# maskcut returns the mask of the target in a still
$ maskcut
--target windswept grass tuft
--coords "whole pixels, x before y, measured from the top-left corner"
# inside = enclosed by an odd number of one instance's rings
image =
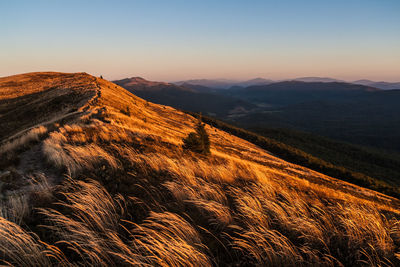
[[[32,129],[18,137],[0,146],[0,154],[10,153],[11,152],[16,150],[27,146],[32,142],[36,141],[36,142],[40,140],[41,137],[47,133],[47,128],[44,126],[39,126],[37,127]]]
[[[161,213],[156,213],[152,212],[148,218],[140,225],[136,225],[136,228],[131,232],[135,238],[133,246],[137,248],[140,253],[146,256],[148,263],[152,265],[163,266],[211,266],[211,263],[207,256],[202,250],[206,248],[202,246],[200,237],[196,230],[186,221],[181,217],[175,214],[169,212]]]
[[[20,226],[1,217],[0,218],[0,263],[9,266],[30,266],[34,267],[39,266],[51,266],[53,261],[57,262],[61,266],[67,265],[66,259],[62,253],[52,246],[48,245],[40,240],[35,234],[26,232]]]
[[[57,167],[60,168],[64,168],[74,175],[83,169],[92,170],[97,166],[102,164],[106,164],[113,169],[117,169],[119,165],[117,161],[113,156],[96,144],[91,144],[73,145],[66,143],[67,137],[61,132],[55,132],[50,134],[50,137],[43,142],[43,151],[49,161]]]

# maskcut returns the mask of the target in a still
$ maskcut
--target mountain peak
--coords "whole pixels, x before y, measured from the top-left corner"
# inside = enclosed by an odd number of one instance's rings
[[[117,81],[117,82],[122,83],[127,86],[133,86],[138,85],[149,86],[166,85],[169,83],[161,82],[156,82],[147,80],[141,77],[132,77],[130,78],[129,78]]]
[[[381,89],[386,90],[400,89],[400,82],[395,82],[373,81],[365,79],[361,79],[363,80],[358,80],[353,82],[353,83],[358,84],[374,87]]]

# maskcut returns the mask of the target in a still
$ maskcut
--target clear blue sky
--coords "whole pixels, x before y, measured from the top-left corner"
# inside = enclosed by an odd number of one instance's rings
[[[218,78],[241,79],[260,77],[276,79],[306,76],[328,76],[350,80],[363,78],[393,81],[400,80],[400,0],[348,0],[290,1],[244,0],[240,1],[206,0],[185,0],[79,1],[42,0],[28,1],[9,0],[0,2],[0,76],[33,71],[51,70],[69,72],[85,71],[95,75],[103,74],[105,78],[112,79],[134,76],[142,76],[148,79],[166,81],[194,78]]]

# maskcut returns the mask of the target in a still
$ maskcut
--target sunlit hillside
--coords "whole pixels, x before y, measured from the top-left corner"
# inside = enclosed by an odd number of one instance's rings
[[[211,143],[211,155],[203,155],[182,149],[182,139],[195,129],[197,119],[173,108],[151,103],[137,97],[113,83],[82,73],[73,74],[53,73],[33,73],[0,78],[0,198],[0,262],[7,265],[26,266],[68,266],[72,265],[95,266],[117,265],[158,266],[341,266],[367,265],[388,266],[400,264],[400,203],[397,199],[332,178],[280,159],[249,142],[207,125]]]

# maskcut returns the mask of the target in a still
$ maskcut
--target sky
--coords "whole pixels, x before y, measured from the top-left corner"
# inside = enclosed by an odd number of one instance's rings
[[[241,80],[259,77],[274,79],[281,79],[310,76],[330,77],[348,80],[366,79],[392,81],[400,81],[400,0],[305,0],[299,1],[291,0],[133,0],[129,1],[51,0],[22,1],[18,0],[0,1],[0,76],[37,71],[86,72],[111,80],[135,76],[140,76],[150,80],[169,81],[206,78],[213,79],[223,78]]]

